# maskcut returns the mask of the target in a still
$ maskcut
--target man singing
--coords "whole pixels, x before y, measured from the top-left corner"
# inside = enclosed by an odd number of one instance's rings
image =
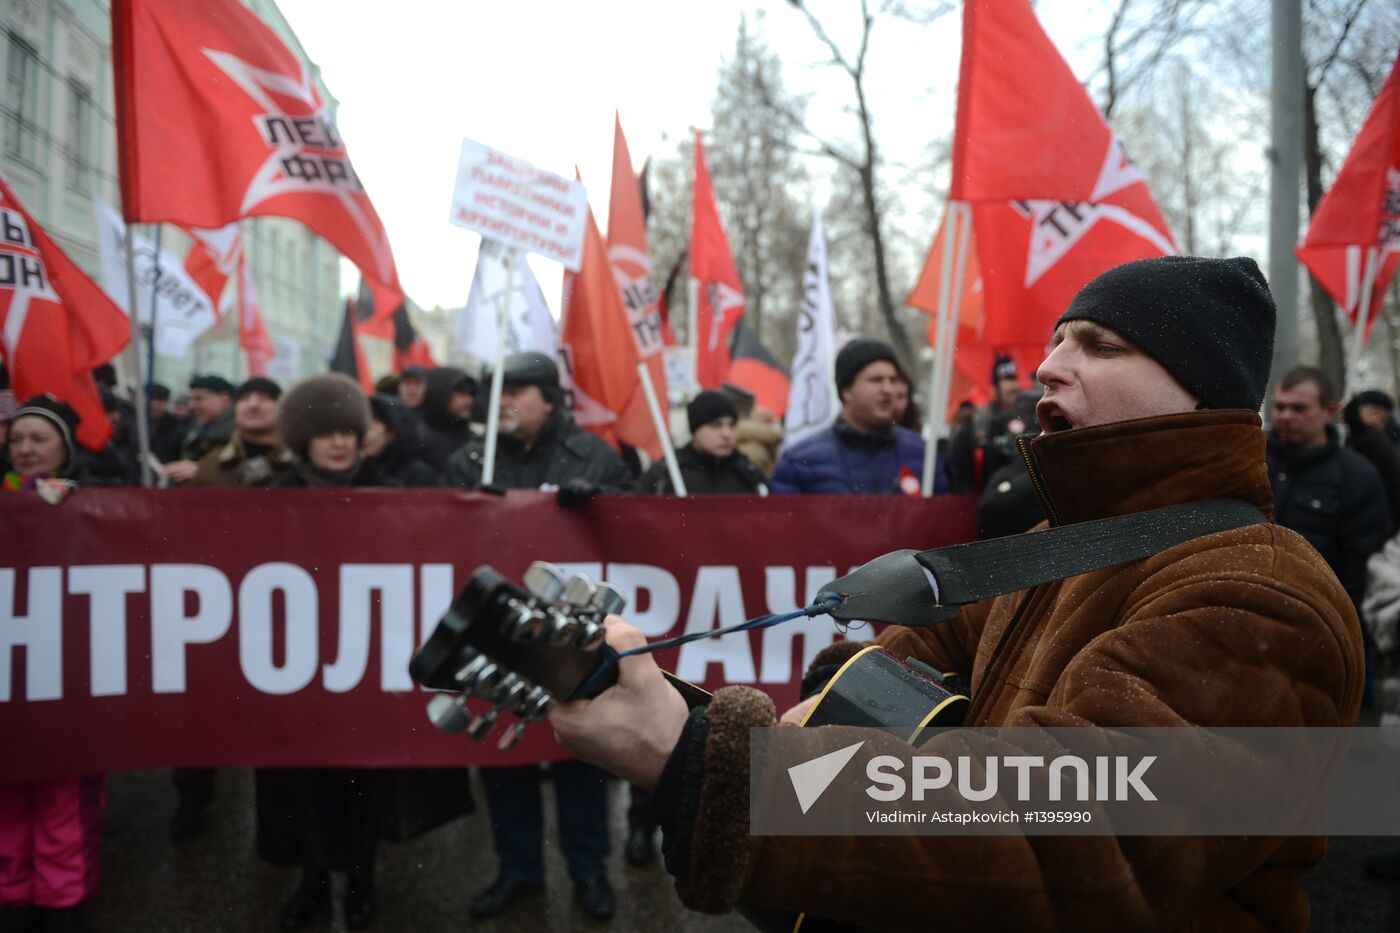
[[[683,902],[693,909],[723,913],[739,905],[811,912],[862,927],[974,929],[1176,930],[1307,929],[1309,910],[1300,879],[1324,855],[1325,839],[1313,837],[918,836],[821,838],[749,836],[749,727],[772,725],[775,711],[767,695],[747,687],[722,688],[707,707],[690,711],[647,654],[623,659],[618,684],[592,700],[558,705],[550,716],[559,737],[574,753],[654,791],[668,863]],[[969,672],[973,691],[966,726],[1066,726],[1339,727],[1354,723],[1363,684],[1362,638],[1351,602],[1325,563],[1300,536],[1271,522],[1198,538],[1150,557],[967,606],[952,622],[923,628],[888,627],[876,640],[900,657],[912,656],[939,670]],[[1023,449],[1049,524],[1062,525],[1210,498],[1240,499],[1273,516],[1259,412],[1270,369],[1276,308],[1254,262],[1167,256],[1118,266],[1085,286],[1056,324],[1053,349],[1036,374],[1046,392],[1036,411],[1044,433]],[[623,650],[645,644],[638,630],[612,618],[608,641]],[[823,727],[828,751],[856,741],[843,727]],[[853,649],[840,642],[815,659],[814,669]],[[805,711],[801,705],[782,717],[793,722]]]

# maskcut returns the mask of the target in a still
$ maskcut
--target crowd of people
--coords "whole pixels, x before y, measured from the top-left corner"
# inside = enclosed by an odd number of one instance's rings
[[[198,375],[178,399],[163,384],[148,385],[152,466],[162,487],[227,487],[482,486],[486,454],[483,382],[456,367],[412,368],[380,380],[371,396],[342,374],[317,375],[286,388],[261,375],[235,385],[215,374]],[[1400,574],[1400,425],[1392,398],[1379,391],[1362,392],[1345,404],[1326,373],[1302,366],[1282,376],[1273,393],[1267,464],[1277,522],[1300,532],[1330,565],[1369,627],[1375,699],[1386,717],[1400,716]],[[685,408],[689,439],[674,452],[687,494],[919,494],[926,447],[908,379],[891,347],[877,340],[857,337],[842,348],[833,367],[841,412],[830,426],[785,448],[780,421],[738,386],[698,392]],[[282,930],[302,929],[326,912],[332,871],[347,872],[345,918],[351,929],[367,926],[375,914],[374,861],[384,776],[370,769],[262,769],[256,779],[258,853],[276,864],[299,866],[301,877],[279,918]],[[599,493],[670,495],[676,491],[668,465],[624,446],[621,451],[574,423],[556,363],[543,353],[519,353],[506,358],[492,486],[505,489],[556,489],[560,506],[577,508]],[[80,906],[96,886],[103,780],[92,776],[0,786],[0,903],[5,930],[83,930]],[[937,457],[936,492],[978,495],[978,529],[985,538],[1026,531],[1045,517],[1016,441],[1037,435],[1036,392],[1025,388],[1011,359],[996,360],[990,405],[960,407]],[[114,434],[104,451],[90,452],[76,444],[78,417],[68,404],[46,395],[19,402],[0,385],[0,467],[6,491],[45,491],[57,502],[71,486],[139,484],[134,411],[106,366],[96,373]],[[544,825],[539,766],[480,769],[500,873],[470,905],[474,917],[494,917],[543,889]],[[610,850],[605,773],[577,761],[550,766],[559,808],[560,843],[581,909],[599,921],[614,914],[614,896],[604,865]],[[177,841],[200,831],[215,791],[215,773],[207,769],[176,769],[177,804],[168,831]],[[646,791],[633,786],[624,855],[635,865],[654,861],[656,829]],[[1382,877],[1400,879],[1400,852],[1367,864]]]

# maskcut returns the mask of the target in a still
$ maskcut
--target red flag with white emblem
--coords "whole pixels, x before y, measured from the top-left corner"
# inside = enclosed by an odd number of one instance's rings
[[[745,298],[733,257],[718,215],[709,174],[705,164],[701,136],[697,131],[695,139],[695,170],[690,247],[691,274],[696,286],[696,334],[691,335],[696,354],[695,379],[702,388],[719,389],[730,367],[730,335],[745,310]]]
[[[238,309],[239,341],[245,353],[249,375],[258,376],[266,374],[268,364],[274,354],[274,348],[263,317],[260,302],[246,257],[239,255],[237,265],[239,276]]]
[[[222,315],[221,298],[228,280],[238,272],[242,256],[242,245],[240,224],[234,223],[215,230],[187,229],[195,241],[186,255],[184,267],[187,274],[208,295],[217,317]]]
[[[659,309],[660,298],[653,281],[642,200],[642,192],[632,168],[630,156],[619,118],[615,117],[614,157],[609,210],[608,255],[631,325],[639,356],[646,363],[658,401],[667,399],[664,357],[664,328]],[[621,440],[646,451],[654,459],[662,456],[661,444],[640,382],[618,422],[618,434]]]
[[[965,0],[958,111],[954,142],[951,199],[971,202],[984,288],[986,341],[993,346],[1043,342],[1060,313],[1082,286],[1105,270],[1132,260],[1176,253],[1176,247],[1143,177],[1038,22],[1028,0]]]
[[[0,355],[19,401],[47,392],[70,405],[81,419],[76,439],[85,446],[96,451],[108,441],[111,429],[90,370],[116,356],[130,340],[130,327],[126,315],[45,233],[16,197],[6,177],[0,174]]]
[[[262,21],[237,0],[114,0],[112,11],[118,149],[124,218],[129,222],[173,222],[187,227],[216,228],[248,216],[286,216],[300,221],[329,242],[381,288],[402,295],[386,233],[350,161],[347,151],[309,70]]]
[[[1400,56],[1394,65],[1333,184],[1317,207],[1297,256],[1354,322],[1361,303],[1364,279],[1369,278],[1370,297],[1366,325],[1368,334],[1382,305],[1384,293],[1400,262]]]
[[[563,283],[563,308],[559,346],[563,375],[572,396],[572,414],[577,424],[618,445],[618,422],[639,384],[637,347],[601,234],[590,210],[587,222],[580,272],[565,271]]]

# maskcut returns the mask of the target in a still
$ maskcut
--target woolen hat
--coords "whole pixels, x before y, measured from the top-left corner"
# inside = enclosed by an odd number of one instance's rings
[[[81,418],[71,406],[47,393],[27,399],[8,421],[12,424],[21,417],[34,416],[42,418],[49,422],[60,434],[70,459],[76,450],[75,439]]]
[[[274,400],[279,399],[282,394],[282,388],[273,380],[263,376],[254,376],[242,383],[237,389],[234,396],[235,401],[239,400],[248,393],[255,392],[265,395]]]
[[[189,386],[191,390],[198,389],[232,394],[236,389],[228,380],[218,375],[207,374],[194,376],[190,381]]]
[[[1212,409],[1244,409],[1257,412],[1262,404],[1271,368],[1277,310],[1266,282],[1256,263],[1248,258],[1217,259],[1185,256],[1166,256],[1130,262],[1103,273],[1081,289],[1055,326],[1071,320],[1089,320],[1114,330],[1153,357],[1205,406]]]
[[[838,393],[852,384],[863,369],[872,363],[885,360],[898,367],[897,359],[890,345],[871,338],[855,338],[844,345],[837,355],[834,368],[836,385]]]
[[[997,354],[993,365],[992,378],[993,386],[1005,379],[1017,380],[1018,376],[1017,364],[1013,358],[1003,354]]]
[[[280,434],[286,447],[305,460],[310,441],[315,437],[341,430],[351,431],[363,439],[368,427],[369,405],[361,388],[353,379],[338,373],[328,373],[306,379],[291,388],[280,399],[278,421]]]
[[[722,392],[713,390],[706,390],[699,393],[687,406],[687,414],[690,431],[694,433],[698,428],[727,416],[738,420],[738,408],[732,398]]]
[[[152,382],[147,384],[146,391],[148,398],[155,400],[169,400],[172,391],[164,384]]]

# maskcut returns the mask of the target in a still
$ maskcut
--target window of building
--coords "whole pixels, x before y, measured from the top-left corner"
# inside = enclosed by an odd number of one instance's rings
[[[90,189],[93,170],[93,140],[94,110],[91,93],[86,87],[76,81],[70,80],[68,84],[68,96],[65,131],[65,144],[68,169],[67,176],[68,188],[78,192],[87,193]]]
[[[4,153],[33,162],[36,157],[37,142],[38,80],[39,61],[36,49],[11,31],[8,36],[6,91],[0,109],[4,119]]]

